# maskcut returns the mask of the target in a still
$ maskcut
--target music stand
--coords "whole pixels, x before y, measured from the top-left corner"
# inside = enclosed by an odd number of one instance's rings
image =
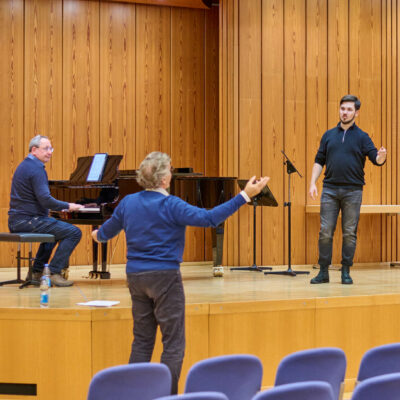
[[[267,185],[266,185],[259,194],[253,197],[251,202],[246,204],[253,205],[253,265],[250,267],[233,267],[229,270],[240,270],[261,272],[264,270],[272,270],[272,267],[258,267],[256,264],[256,212],[257,206],[266,206],[277,207],[278,203]],[[237,180],[238,184],[241,190],[243,190],[248,180]]]
[[[291,276],[295,276],[298,274],[309,274],[309,271],[293,271],[291,267],[291,203],[290,198],[291,198],[290,194],[291,184],[290,185],[291,179],[291,174],[295,172],[302,178],[302,176],[289,159],[286,155],[283,150],[281,151],[285,158],[284,163],[286,166],[286,171],[288,175],[288,202],[284,202],[284,206],[288,208],[288,269],[285,271],[272,271],[264,272],[264,274],[287,275]]]

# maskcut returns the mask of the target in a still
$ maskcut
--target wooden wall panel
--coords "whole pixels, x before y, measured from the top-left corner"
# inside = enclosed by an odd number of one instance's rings
[[[207,43],[205,55],[205,174],[208,176],[219,176],[219,42],[218,38],[219,26],[219,7],[213,6],[209,12],[205,13],[205,42]],[[204,260],[212,260],[212,233],[211,229],[205,229],[205,251]]]
[[[349,93],[349,39],[349,25],[348,27],[349,0],[334,0],[328,2],[328,37],[327,35],[328,48],[328,129],[335,126],[339,121],[339,102],[343,95]],[[308,244],[312,244],[314,251],[309,253],[310,258],[306,260],[312,263],[317,262],[318,254],[318,244],[319,218],[316,225],[309,226],[308,233],[310,239]],[[340,262],[341,256],[341,227],[339,222],[335,235],[333,245],[333,263]],[[317,186],[321,195],[324,170]],[[315,217],[307,217],[308,221],[317,220]],[[311,177],[308,176],[308,183]],[[307,201],[311,201],[308,197]],[[311,239],[313,235],[315,239]]]
[[[205,109],[204,104],[204,53],[205,25],[204,12],[199,10],[183,9],[171,9],[171,86],[172,90],[171,103],[171,125],[172,133],[171,154],[174,167],[183,167],[192,166],[195,172],[204,172],[204,145],[205,141],[204,124]],[[185,260],[204,260],[204,228],[188,228],[186,238]]]
[[[136,52],[135,35],[135,8],[128,4],[106,3],[100,3],[100,10],[100,133],[100,151],[123,156],[119,169],[135,169],[136,163],[135,100],[135,86],[136,82],[135,71],[135,56]],[[126,247],[124,234],[122,233],[110,243],[110,253],[114,263],[124,263],[126,259]]]
[[[319,180],[318,189],[319,196],[317,200],[313,200],[308,196],[308,191],[311,173],[315,161],[315,155],[319,146],[322,135],[328,128],[328,44],[327,40],[328,22],[328,13],[326,0],[313,0],[307,2],[307,59],[306,82],[307,88],[306,121],[306,158],[307,162],[305,179],[306,193],[306,203],[311,204],[318,204],[320,199],[322,187],[322,176]],[[317,238],[314,233],[319,231],[319,222],[317,218],[312,218],[308,217],[306,220],[306,233],[307,237],[306,248],[306,259],[307,263],[316,263],[318,258],[317,245]]]
[[[239,6],[239,44],[239,97],[238,101],[239,109],[239,178],[247,179],[254,175],[260,176],[261,172],[261,94],[261,64],[262,58],[260,37],[261,33],[261,1],[253,2],[240,1]],[[239,265],[251,265],[253,260],[253,211],[250,206],[241,207],[239,214],[240,231],[239,260]],[[259,241],[262,236],[261,231],[260,214],[257,219],[256,235]],[[261,263],[261,249],[258,245],[256,263]],[[249,75],[253,79],[248,79]]]
[[[171,9],[165,7],[137,6],[136,11],[137,15],[136,40],[136,108],[137,112],[136,123],[136,165],[138,166],[147,154],[153,151],[171,152],[171,116],[170,111],[171,105],[170,101],[171,95],[171,60],[170,56],[171,46]]]
[[[238,43],[238,18],[239,0],[221,0],[219,7],[220,11],[219,28],[220,45],[219,72],[220,89],[219,104],[219,130],[219,170],[221,175],[226,176],[238,176],[239,145],[238,122],[238,74],[239,66]],[[239,219],[238,212],[227,220],[226,224],[224,244],[224,265],[237,265],[239,258]]]
[[[124,156],[119,168],[124,169],[134,168],[136,164],[135,155],[135,38],[135,8],[127,4],[100,3],[100,99],[100,149],[111,154],[120,154]]]
[[[284,55],[285,59],[284,110],[285,121],[284,128],[284,146],[285,152],[303,176],[301,179],[297,174],[291,174],[291,182],[292,224],[295,234],[292,235],[292,263],[303,263],[305,259],[305,248],[304,244],[305,230],[305,224],[304,205],[306,197],[306,157],[305,148],[306,144],[305,131],[306,117],[305,113],[306,91],[305,80],[306,62],[306,36],[305,25],[306,9],[304,0],[290,0],[285,1],[284,24]],[[288,192],[285,187],[285,200],[289,200]],[[288,178],[285,174],[285,186]],[[285,254],[285,263],[288,261]]]
[[[239,118],[239,128],[252,119],[252,114],[243,103],[240,82],[246,82],[246,91],[261,80],[263,89],[261,98],[262,130],[251,129],[248,141],[253,144],[262,138],[262,172],[268,174],[269,160],[277,160],[278,143],[282,142],[287,153],[304,176],[302,180],[293,174],[293,263],[316,263],[318,254],[319,217],[305,215],[305,205],[313,202],[308,197],[308,189],[312,167],[319,142],[324,132],[338,123],[339,101],[344,94],[353,93],[360,97],[362,105],[358,126],[370,134],[378,149],[382,144],[388,147],[388,162],[382,169],[371,165],[367,160],[364,204],[396,204],[400,192],[398,180],[399,156],[397,133],[399,109],[397,99],[399,67],[397,60],[399,11],[397,1],[301,0],[287,0],[277,3],[272,0],[264,0],[261,7],[263,18],[262,29],[254,39],[253,46],[261,44],[262,68],[258,74],[255,68],[246,70],[242,67],[249,59],[257,65],[258,60],[249,56],[248,42],[242,36],[243,31],[256,32],[258,22],[249,22],[247,15],[249,6],[259,10],[259,2],[241,0],[236,8],[234,1],[221,1],[220,34],[220,94],[220,131],[221,171],[227,171],[232,159],[228,148],[229,136],[235,144],[235,131],[227,128],[235,125],[235,118]],[[397,234],[398,217],[378,216],[361,216],[355,262],[374,262],[397,259],[400,240]],[[270,221],[266,215],[263,219],[263,234],[258,237],[263,243],[262,255],[282,252],[281,245],[287,227],[280,227],[277,218]],[[234,237],[232,224],[228,224],[228,250],[237,239],[239,248],[246,248],[249,238]],[[275,193],[286,191],[287,179],[275,180],[279,173],[276,162],[271,185],[278,184],[273,189]],[[341,257],[341,229],[339,225],[334,240],[334,263],[339,262]],[[276,64],[281,57],[283,51],[283,77],[272,75]],[[285,248],[280,263],[275,256],[263,258],[267,263],[278,264],[287,262]],[[280,40],[280,26],[275,23],[284,12],[283,24],[284,40]],[[249,166],[248,160],[238,155],[239,171]],[[283,132],[279,132],[280,105],[283,101]],[[245,263],[242,257],[233,253],[233,263]],[[251,164],[260,157],[258,149],[253,149]],[[249,226],[241,220],[239,230],[247,231]],[[228,113],[237,105],[237,116]],[[236,70],[235,50],[240,56]],[[237,93],[228,89],[239,84]],[[323,175],[317,185],[321,193]],[[262,212],[267,215],[270,209]]]
[[[350,92],[358,95],[362,103],[357,123],[362,129],[368,132],[378,149],[382,144],[381,128],[381,87],[380,83],[381,69],[381,19],[380,15],[381,11],[380,3],[375,1],[351,1],[349,9],[349,38],[349,72]],[[381,218],[377,216],[369,216],[360,220],[359,229],[358,244],[355,261],[379,261],[381,257],[381,246],[373,246],[381,235]],[[381,190],[382,178],[381,169],[367,160],[365,170],[365,185],[363,193],[363,204],[381,204]]]
[[[67,179],[74,168],[78,157],[101,151],[125,156],[119,168],[137,168],[145,154],[154,150],[161,150],[172,154],[176,166],[192,166],[196,171],[218,174],[219,164],[218,111],[218,7],[211,10],[194,10],[164,7],[112,3],[104,1],[48,0],[8,0],[1,2],[0,12],[2,39],[0,65],[2,89],[0,94],[1,110],[11,151],[4,158],[4,183],[0,206],[4,214],[0,221],[3,230],[7,230],[7,213],[12,172],[27,152],[27,143],[37,133],[48,134],[56,150],[53,160],[46,166],[51,179]],[[91,259],[90,227],[84,227],[83,239],[71,259],[71,264],[88,264]],[[189,251],[185,259],[204,260],[204,229],[188,235]],[[110,247],[109,255],[115,263],[125,262],[124,238],[122,234]],[[8,266],[14,263],[9,251],[4,251],[0,260],[0,265]]]
[[[23,140],[23,117],[24,113],[23,92],[23,47],[24,39],[23,34],[24,30],[23,21],[23,0],[8,0],[0,2],[0,34],[2,39],[0,46],[0,86],[0,119],[2,123],[2,132],[3,142],[6,146],[2,153],[2,167],[0,171],[0,177],[2,184],[0,188],[0,228],[2,232],[8,230],[7,221],[11,182],[10,177],[14,172],[17,166],[26,154],[28,149]],[[0,264],[11,265],[10,255],[14,258],[16,250],[3,242],[0,247]]]
[[[42,1],[38,0],[25,2],[25,21],[24,102],[24,140],[27,144],[34,135],[41,134],[49,137],[55,150],[53,158],[46,167],[50,179],[61,179],[63,170],[62,141],[62,2],[55,0]]]
[[[278,208],[262,207],[262,265],[282,264],[286,241],[284,225],[284,188],[282,184],[284,178],[282,149],[284,148],[283,139],[284,113],[284,105],[283,96],[271,96],[270,93],[283,93],[284,83],[283,27],[284,3],[278,0],[262,0],[262,41],[263,45],[262,58],[262,169],[262,175],[271,176],[269,186],[279,204]]]
[[[100,147],[99,138],[99,9],[99,3],[89,1],[69,0],[63,2],[63,133],[62,137],[63,171],[62,179],[69,179],[69,175],[76,167],[78,157],[99,152]],[[92,257],[92,242],[90,234],[91,228],[80,226],[83,232],[82,239],[76,250],[72,254],[70,261],[71,265],[86,265],[91,263]]]

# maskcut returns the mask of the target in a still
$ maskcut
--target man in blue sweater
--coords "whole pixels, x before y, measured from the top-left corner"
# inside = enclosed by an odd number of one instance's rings
[[[352,284],[353,281],[349,273],[350,268],[353,264],[353,259],[356,247],[357,229],[362,199],[362,191],[365,184],[364,177],[364,167],[367,156],[374,165],[380,166],[385,163],[387,151],[383,146],[377,150],[368,134],[364,132],[355,124],[355,120],[358,115],[361,104],[358,98],[352,95],[346,95],[341,99],[339,112],[340,122],[336,127],[325,132],[321,140],[312,171],[309,193],[312,199],[316,199],[318,195],[316,182],[321,173],[324,166],[326,167],[321,198],[320,213],[321,226],[319,236],[319,259],[320,271],[318,275],[311,280],[311,284],[329,283],[328,267],[331,263],[333,235],[335,230],[339,211],[342,211],[342,229],[343,235],[341,280],[342,284]]]
[[[171,179],[171,159],[166,153],[152,152],[144,159],[139,168],[137,181],[145,190],[125,197],[115,210],[111,218],[103,224],[99,230],[92,233],[95,241],[104,242],[111,239],[123,229],[126,235],[127,247],[127,256],[126,273],[132,300],[132,311],[134,324],[132,349],[129,363],[150,362],[154,347],[157,325],[159,325],[162,333],[163,349],[161,361],[169,367],[172,377],[172,393],[176,394],[185,348],[185,299],[181,276],[179,269],[184,249],[186,226],[216,227],[235,212],[253,196],[257,195],[267,183],[270,178],[264,177],[257,181],[254,177],[250,179],[245,188],[239,195],[211,210],[194,207],[177,197],[171,195],[167,192]]]
[[[10,232],[26,232],[54,234],[56,243],[42,243],[37,252],[33,266],[32,281],[39,281],[45,264],[49,263],[50,256],[57,242],[58,247],[49,265],[51,273],[51,281],[54,286],[71,286],[73,282],[65,279],[61,274],[62,270],[68,267],[70,255],[81,239],[81,230],[75,226],[49,217],[49,209],[56,210],[76,210],[82,207],[81,205],[57,200],[51,196],[48,183],[48,179],[44,164],[50,160],[53,152],[50,140],[45,136],[37,135],[30,142],[28,156],[20,163],[15,172],[12,180],[10,206],[8,223]]]

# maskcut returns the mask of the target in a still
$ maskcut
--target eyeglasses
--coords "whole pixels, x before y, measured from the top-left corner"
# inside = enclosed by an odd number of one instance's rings
[[[54,149],[55,148],[51,147],[47,146],[48,147],[37,147],[45,151],[46,152],[48,152],[53,153]]]

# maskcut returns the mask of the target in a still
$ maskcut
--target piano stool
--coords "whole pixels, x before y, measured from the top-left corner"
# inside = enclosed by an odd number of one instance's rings
[[[17,256],[16,254],[17,264],[17,279],[13,280],[6,281],[0,282],[0,286],[7,284],[23,283],[19,287],[20,289],[34,283],[30,279],[32,275],[32,269],[34,257],[32,257],[32,243],[55,242],[55,236],[50,234],[32,233],[14,233],[2,232],[0,235],[0,242],[14,242],[18,243]],[[21,260],[28,260],[28,267],[29,265],[28,275],[29,279],[25,281],[21,279]],[[29,252],[28,257],[21,256],[21,243],[29,243]]]

